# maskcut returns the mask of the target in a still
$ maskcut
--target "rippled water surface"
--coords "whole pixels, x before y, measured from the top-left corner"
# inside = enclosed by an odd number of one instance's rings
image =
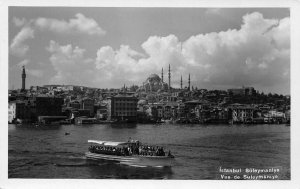
[[[97,125],[64,125],[52,128],[38,128],[26,126],[21,126],[9,125],[9,133],[8,172],[9,178],[96,178],[103,179],[107,178],[134,179],[220,179],[219,167],[228,168],[270,168],[275,167],[280,169],[278,175],[280,179],[290,179],[290,127],[283,125],[238,125],[234,126],[224,125],[170,125],[166,124],[156,125],[141,124],[133,125],[108,125],[101,124]],[[91,139],[115,141],[127,141],[129,137],[139,140],[144,143],[163,146],[171,151],[176,158],[173,166],[164,168],[155,168],[149,167],[145,168],[133,167],[105,161],[99,161],[87,160],[84,155],[88,148],[87,140]],[[67,131],[71,135],[64,135]]]

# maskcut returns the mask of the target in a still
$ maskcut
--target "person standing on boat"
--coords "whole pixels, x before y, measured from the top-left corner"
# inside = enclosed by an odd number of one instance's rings
[[[132,152],[130,147],[128,147],[127,151],[128,149],[128,155],[132,155]]]

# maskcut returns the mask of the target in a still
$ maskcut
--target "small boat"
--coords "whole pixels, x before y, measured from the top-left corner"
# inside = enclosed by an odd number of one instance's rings
[[[172,165],[174,158],[170,151],[167,153],[165,153],[162,147],[155,147],[141,144],[138,140],[130,140],[127,142],[100,141],[98,140],[87,140],[91,145],[88,152],[84,153],[87,159],[100,160],[106,160],[118,162],[124,164],[133,166],[148,167],[169,167]]]

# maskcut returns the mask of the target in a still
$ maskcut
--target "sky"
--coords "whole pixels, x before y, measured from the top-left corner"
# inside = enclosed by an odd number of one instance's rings
[[[290,94],[290,12],[288,8],[125,8],[53,7],[9,7],[9,89],[16,89],[21,88],[21,78],[22,66],[25,65],[27,74],[26,87],[53,84],[76,85],[100,88],[120,88],[124,85],[129,86],[134,84],[141,86],[150,74],[154,73],[161,76],[162,67],[164,71],[164,77],[166,81],[168,65],[171,65],[171,86],[180,87],[180,77],[183,76],[183,85],[187,86],[189,73],[191,77],[191,85],[198,88],[217,89],[239,88],[243,86],[249,86],[266,93]]]

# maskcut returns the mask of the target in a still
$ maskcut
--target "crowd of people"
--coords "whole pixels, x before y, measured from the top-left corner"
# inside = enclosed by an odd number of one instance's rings
[[[127,148],[110,147],[102,146],[93,145],[89,147],[89,151],[93,153],[103,154],[108,155],[116,155],[120,156],[124,155],[122,156],[128,155],[130,154],[128,150],[127,149]]]
[[[155,146],[157,147],[150,146],[145,146],[141,145],[141,147],[140,145],[138,149],[139,151],[139,155],[148,156],[165,156],[165,153],[163,147],[162,147]]]
[[[150,156],[165,156],[165,153],[163,147],[155,146],[157,147],[146,145],[141,145],[138,143],[139,144],[135,144],[124,146],[118,146],[114,147],[110,146],[103,146],[93,145],[89,147],[89,151],[93,153],[104,154],[108,155],[127,156],[135,155]],[[169,150],[168,156],[169,155],[171,155]]]

